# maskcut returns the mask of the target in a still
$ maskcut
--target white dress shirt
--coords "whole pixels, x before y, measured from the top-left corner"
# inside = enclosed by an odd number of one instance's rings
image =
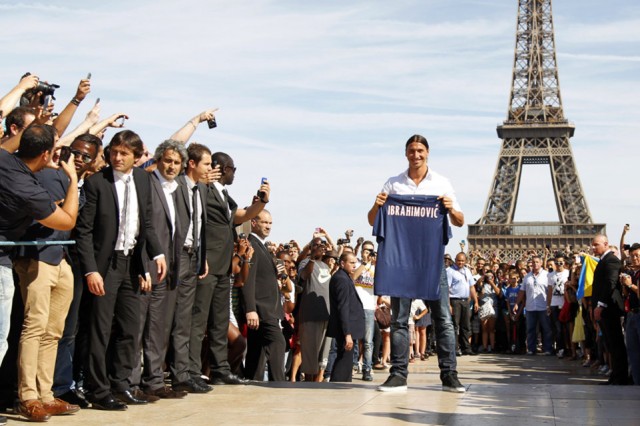
[[[139,233],[139,210],[137,193],[132,171],[126,174],[114,170],[114,181],[118,202],[118,220],[119,226],[115,249],[117,251],[121,250],[128,254],[132,252],[136,244]],[[126,223],[124,223],[125,185],[125,179],[130,178],[129,189],[130,196],[129,198],[128,213]]]

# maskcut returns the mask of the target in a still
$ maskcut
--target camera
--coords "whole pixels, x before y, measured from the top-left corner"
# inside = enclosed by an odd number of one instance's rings
[[[238,238],[242,240],[247,238],[246,234],[244,233],[240,233]]]
[[[290,250],[291,247],[290,244],[286,243],[288,244],[284,244],[283,247],[284,250]]]
[[[209,129],[212,129],[217,127],[217,123],[215,117],[214,117],[209,120],[207,120],[207,122]]]
[[[348,238],[344,238],[346,239],[338,239],[337,241],[337,245],[349,244],[350,243],[350,239]]]
[[[20,100],[20,105],[23,106],[28,105],[36,94],[41,91],[40,104],[43,105],[45,97],[51,96],[51,99],[55,99],[54,93],[56,89],[60,87],[59,85],[45,82],[40,80],[35,88],[30,89],[26,91],[22,96]],[[31,75],[31,73],[27,72],[21,78]]]
[[[371,259],[372,258],[374,258],[378,255],[377,254],[375,251],[371,251],[369,255]]]
[[[286,280],[288,278],[288,274],[285,272],[280,273],[279,271],[278,275],[278,279],[282,281]],[[280,266],[285,267],[285,266],[284,262],[280,259],[276,259],[275,262],[276,262],[276,266]]]
[[[71,155],[71,148],[68,146],[62,146],[60,150],[58,165],[62,162],[68,162]]]

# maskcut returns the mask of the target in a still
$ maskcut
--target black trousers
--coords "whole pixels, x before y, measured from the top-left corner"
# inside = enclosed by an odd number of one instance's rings
[[[228,333],[230,306],[230,279],[228,275],[209,275],[197,283],[193,308],[189,349],[189,356],[190,362],[189,373],[193,376],[200,376],[202,367],[201,358],[202,341],[206,330],[208,334],[210,348],[212,355],[211,376],[230,375],[230,366],[228,360]]]
[[[264,320],[260,319],[259,328],[256,330],[249,329],[247,339],[247,353],[245,363],[245,378],[262,381],[264,377],[265,365],[269,365],[270,379],[274,381],[285,381],[284,363],[284,359],[286,343],[278,320],[273,319],[269,320]]]
[[[126,256],[120,252],[115,252],[110,266],[106,274],[103,278],[105,295],[94,297],[91,315],[89,346],[88,374],[86,388],[91,398],[100,399],[106,397],[112,390],[118,392],[130,389],[129,377],[135,364],[136,339],[138,335],[140,324],[140,295],[137,275],[132,270],[132,256]],[[115,334],[112,338],[112,327]]]
[[[345,337],[342,335],[335,338],[337,349],[337,355],[331,372],[330,381],[333,382],[352,382],[353,362],[353,349],[357,343],[357,339],[355,342],[351,350],[347,351],[345,349]]]
[[[621,385],[626,385],[628,382],[628,364],[626,348],[620,320],[620,315],[617,309],[605,308],[602,314],[600,324],[602,328],[603,335],[605,342],[610,354],[612,372],[609,381],[614,384]]]
[[[469,339],[471,335],[470,320],[470,311],[469,298],[465,299],[450,299],[450,302],[453,308],[453,321],[456,337],[456,341],[461,352],[472,350],[471,349]]]

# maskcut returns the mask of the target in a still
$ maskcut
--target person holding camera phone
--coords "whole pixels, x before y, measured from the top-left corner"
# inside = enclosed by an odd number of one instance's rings
[[[628,268],[624,270],[620,277],[627,315],[625,331],[628,358],[634,385],[640,386],[640,279],[640,244],[634,243],[628,248],[630,264]]]
[[[309,245],[310,255],[299,263],[299,269],[300,283],[303,289],[300,301],[299,316],[299,330],[302,359],[300,371],[305,374],[305,381],[322,381],[323,372],[327,365],[330,346],[329,339],[325,339],[330,312],[330,305],[329,284],[331,277],[331,268],[322,260],[327,250],[327,242],[332,242],[323,228],[317,228]]]
[[[42,252],[38,249],[25,251],[12,263],[15,254],[12,247],[0,247],[0,364],[6,353],[14,289],[13,268],[20,278],[20,289],[25,307],[25,318],[20,339],[18,366],[18,392],[17,413],[32,421],[47,421],[51,415],[68,414],[78,411],[79,407],[55,398],[52,391],[53,379],[58,342],[63,331],[66,315],[73,296],[73,276],[62,249],[58,246]],[[22,134],[18,153],[14,155],[0,149],[0,180],[5,183],[0,187],[0,241],[17,241],[28,236],[28,230],[35,236],[51,236],[56,230],[64,232],[63,239],[68,239],[69,231],[75,226],[79,207],[77,179],[72,157],[59,163],[65,176],[60,177],[58,190],[52,195],[38,179],[36,173],[42,171],[53,158],[56,138],[55,130],[52,126],[35,124],[27,128]]]
[[[360,348],[360,353],[362,356],[362,380],[367,381],[373,381],[372,369],[373,367],[373,344],[375,328],[375,311],[377,307],[377,299],[374,293],[375,260],[376,254],[373,242],[367,240],[362,242],[361,258],[358,263],[358,266],[351,276],[355,282],[357,292],[362,302],[365,315],[365,332],[363,338],[359,340]]]
[[[233,160],[227,153],[217,152],[211,156],[213,168],[218,166],[221,174],[220,180],[207,184],[205,212],[206,212],[205,229],[206,257],[208,265],[208,274],[198,281],[192,313],[191,332],[189,344],[189,381],[197,383],[201,389],[209,386],[201,377],[202,372],[201,353],[203,338],[207,329],[213,362],[211,366],[211,380],[213,384],[232,385],[246,384],[248,382],[232,373],[228,360],[228,329],[230,306],[230,274],[236,236],[235,227],[256,217],[265,207],[269,201],[270,187],[268,182],[261,182],[258,191],[263,195],[245,209],[239,208],[226,189],[234,183],[236,168]]]

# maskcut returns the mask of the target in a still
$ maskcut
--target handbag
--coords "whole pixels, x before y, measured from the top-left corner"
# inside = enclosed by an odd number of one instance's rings
[[[386,329],[390,327],[391,321],[391,314],[389,308],[385,305],[381,305],[377,310],[376,308],[374,315],[377,322],[381,330],[382,329]]]
[[[478,311],[478,315],[481,321],[491,317],[495,317],[496,316],[496,312],[493,306],[492,300],[488,299],[485,303],[481,305],[480,309]]]
[[[566,300],[558,315],[558,320],[563,323],[565,323],[570,322],[571,318],[571,311],[570,306],[572,305],[568,302]]]

